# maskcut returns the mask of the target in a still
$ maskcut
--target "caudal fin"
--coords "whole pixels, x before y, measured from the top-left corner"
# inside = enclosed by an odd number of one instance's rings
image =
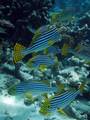
[[[26,48],[22,45],[18,43],[17,42],[14,48],[14,55],[13,60],[14,58],[14,63],[16,63],[23,59],[24,57],[24,55],[20,52]]]

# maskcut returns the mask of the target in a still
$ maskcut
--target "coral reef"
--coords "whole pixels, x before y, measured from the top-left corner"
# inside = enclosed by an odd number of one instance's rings
[[[33,31],[39,27],[50,22],[49,19],[49,10],[53,5],[55,0],[5,0],[5,1],[1,0],[0,3],[0,120],[4,120],[4,118],[10,120],[64,120],[62,119],[69,120],[89,120],[90,118],[90,63],[85,63],[84,59],[80,59],[71,54],[66,55],[68,56],[62,56],[60,52],[57,54],[59,61],[58,66],[49,67],[49,68],[44,71],[43,72],[37,69],[33,70],[27,67],[24,62],[22,62],[15,64],[13,62],[13,47],[17,40],[20,42],[23,42],[25,46],[29,46],[28,45],[34,33]],[[42,116],[39,112],[40,107],[43,98],[39,95],[35,95],[34,94],[33,99],[31,94],[27,94],[25,97],[16,95],[17,96],[12,96],[8,94],[8,90],[12,85],[22,81],[41,81],[48,80],[52,86],[56,85],[57,80],[65,86],[65,90],[68,90],[77,89],[80,84],[85,81],[88,81],[87,86],[86,84],[83,93],[79,95],[75,101],[66,108],[66,112],[69,116],[58,115],[60,114],[56,113],[48,117],[46,117]],[[59,14],[61,14],[53,24],[57,24],[56,25],[61,35],[61,41],[57,44],[61,49],[64,43],[68,43],[71,48],[73,49],[79,44],[84,44],[85,46],[89,46],[90,44],[90,14],[89,9],[90,4],[89,0],[79,0],[77,3],[76,0],[73,0],[73,4],[70,0],[61,0],[62,3],[60,8],[67,11],[65,12],[65,11]],[[80,11],[76,14],[77,10],[76,7]],[[68,13],[66,17],[65,19],[65,17],[66,13]],[[68,11],[72,11],[69,14]],[[73,8],[74,4],[76,6]],[[50,95],[54,94],[53,92],[52,94],[48,94]]]
[[[2,33],[0,38],[6,38],[4,39],[9,41],[9,42],[13,41],[14,42],[20,39],[28,39],[28,40],[32,38],[32,37],[29,36],[32,36],[32,32],[30,32],[30,29],[28,30],[29,25],[31,28],[35,29],[41,26],[42,25],[47,24],[49,21],[48,11],[53,5],[54,4],[54,0],[24,0],[8,0],[4,1],[2,0],[0,2],[0,27],[4,29],[6,32],[7,33]],[[27,36],[28,36],[30,37],[28,38]]]
[[[62,47],[63,43],[65,43],[65,42],[69,44],[72,48],[75,48],[78,44],[82,44],[86,45],[90,44],[90,38],[89,40],[90,36],[90,25],[89,23],[90,19],[89,21],[90,17],[90,13],[88,12],[89,13],[85,13],[84,16],[83,16],[79,18],[75,18],[75,19],[74,21],[72,17],[71,20],[66,23],[65,20],[63,24],[63,20],[62,22],[59,16],[56,22],[56,24],[59,29],[61,36],[62,34],[62,39],[60,43],[60,47]]]

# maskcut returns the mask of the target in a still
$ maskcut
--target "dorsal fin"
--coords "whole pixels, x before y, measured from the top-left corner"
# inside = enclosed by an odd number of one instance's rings
[[[37,41],[38,38],[42,35],[44,35],[42,34],[50,30],[50,28],[51,30],[50,25],[46,25],[44,26],[43,26],[36,30],[36,31],[32,39],[31,45],[36,41]]]
[[[41,32],[39,28],[38,31],[37,29],[32,39],[31,45],[41,36]]]

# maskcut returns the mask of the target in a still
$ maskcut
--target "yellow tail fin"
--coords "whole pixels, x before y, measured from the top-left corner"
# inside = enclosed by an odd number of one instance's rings
[[[14,48],[14,56],[13,60],[14,58],[14,63],[16,63],[20,61],[20,59],[21,61],[23,57],[24,59],[24,55],[20,52],[26,48],[22,45],[18,43],[17,42]]]

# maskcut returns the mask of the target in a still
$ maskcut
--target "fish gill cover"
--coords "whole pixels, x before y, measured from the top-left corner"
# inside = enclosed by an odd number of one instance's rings
[[[0,120],[64,120],[90,120],[90,0],[29,0],[0,0]]]

